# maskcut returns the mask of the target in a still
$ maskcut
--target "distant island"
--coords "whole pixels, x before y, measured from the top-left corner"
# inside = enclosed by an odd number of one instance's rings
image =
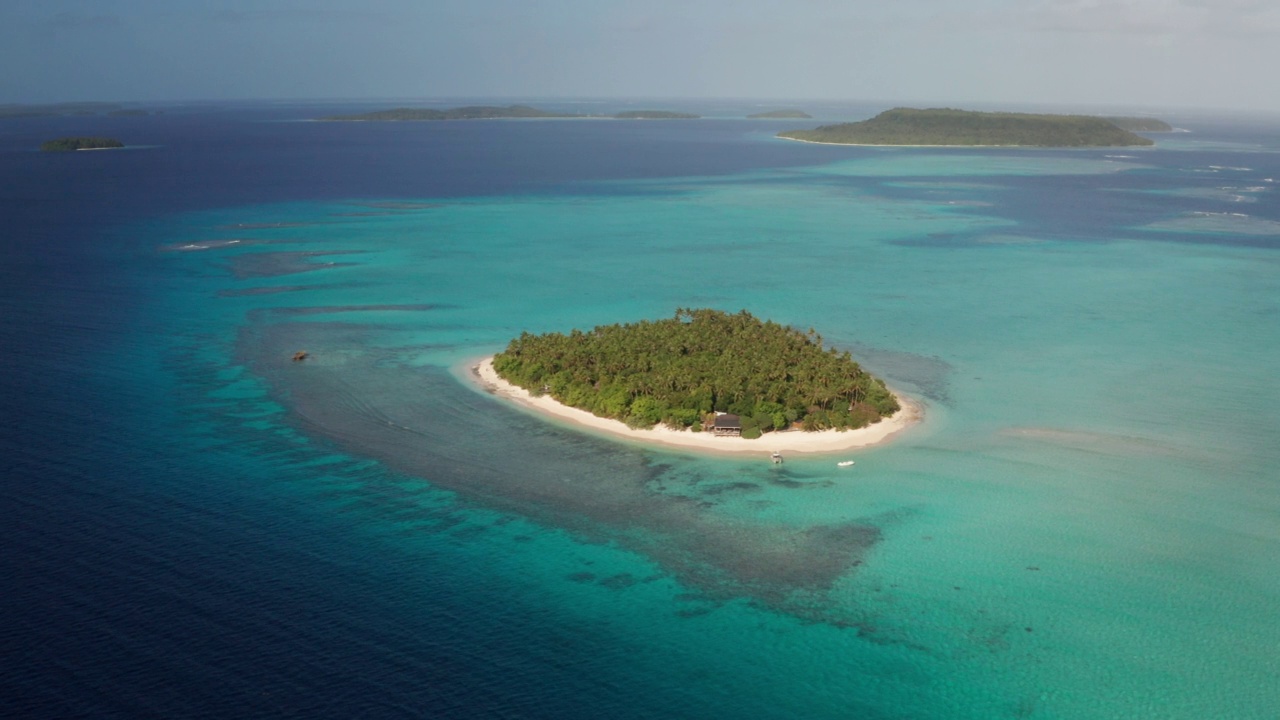
[[[148,116],[154,114],[163,114],[162,110],[153,112],[144,109],[134,108],[127,109],[112,110],[105,114],[110,117],[139,117]]]
[[[25,117],[70,116],[87,116],[121,110],[123,106],[115,103],[95,102],[68,102],[62,103],[36,104],[32,105],[20,104],[0,104],[0,119]]]
[[[793,109],[776,110],[747,115],[747,119],[811,119],[812,116],[800,110]]]
[[[478,119],[527,118],[561,118],[578,116],[551,112],[524,105],[511,105],[509,106],[468,106],[443,110],[424,108],[400,108],[356,114],[330,116],[319,119],[325,121],[380,121],[384,122],[407,121],[424,121]]]
[[[125,147],[123,143],[113,138],[97,137],[65,137],[44,142],[39,148],[44,152],[57,152],[83,150],[112,149]]]
[[[897,412],[901,406],[882,381],[865,372],[848,354],[823,348],[822,336],[759,320],[744,310],[735,314],[709,309],[679,309],[671,319],[597,327],[587,332],[522,334],[491,360],[496,376],[537,396],[547,395],[561,404],[623,422],[637,430],[661,424],[672,430],[721,430],[724,413],[733,416],[732,434],[751,440],[769,432],[793,428],[810,431],[855,429],[871,425]]]
[[[824,126],[811,130],[793,130],[779,133],[778,137],[809,142],[838,144],[916,146],[1023,146],[1046,147],[1113,147],[1154,145],[1153,141],[1123,129],[1105,118],[1075,115],[976,112],[952,109],[928,109],[894,108],[865,121]]]
[[[1173,126],[1159,119],[1144,117],[1130,117],[1116,116],[1104,118],[1118,127],[1131,132],[1173,132]]]
[[[699,119],[700,115],[669,111],[647,110],[635,110],[616,113],[612,117],[618,119]]]
[[[604,118],[627,119],[695,119],[700,116],[683,113],[649,110],[627,111],[611,115],[589,115],[553,112],[525,105],[503,106],[468,106],[442,110],[427,108],[399,108],[355,114],[321,117],[320,121],[359,122],[400,122],[489,119]]]

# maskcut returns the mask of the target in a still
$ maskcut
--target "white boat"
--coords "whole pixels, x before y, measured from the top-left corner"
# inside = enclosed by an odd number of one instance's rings
[[[836,463],[840,467],[846,467],[854,465],[856,461],[848,460],[847,461],[843,461]]]

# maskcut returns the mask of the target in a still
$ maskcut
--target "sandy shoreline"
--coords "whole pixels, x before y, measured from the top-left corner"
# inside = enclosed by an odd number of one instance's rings
[[[758,454],[763,457],[773,452],[805,454],[830,454],[873,446],[887,441],[923,418],[923,409],[919,404],[895,393],[902,408],[893,416],[870,426],[856,430],[812,432],[794,431],[769,433],[757,440],[715,436],[707,432],[675,431],[660,425],[648,430],[636,430],[619,421],[597,417],[586,411],[563,405],[548,396],[534,397],[528,391],[501,379],[493,368],[491,356],[482,360],[467,362],[468,376],[493,394],[525,408],[622,439],[716,454]]]

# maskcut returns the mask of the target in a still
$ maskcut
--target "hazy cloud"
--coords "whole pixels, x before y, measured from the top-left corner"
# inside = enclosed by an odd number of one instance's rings
[[[0,101],[62,100],[86,97],[167,98],[446,96],[700,96],[849,98],[938,103],[1113,103],[1280,109],[1269,68],[1280,65],[1280,0],[877,0],[554,0],[542,3],[513,0],[0,0]]]

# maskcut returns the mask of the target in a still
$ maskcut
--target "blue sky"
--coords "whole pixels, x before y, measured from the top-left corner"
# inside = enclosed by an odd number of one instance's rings
[[[1280,112],[1280,0],[671,0],[307,0],[4,0],[0,5],[0,103],[75,100],[170,100],[274,98],[587,97],[742,97],[996,104],[1116,105],[1157,108],[1216,108]]]

